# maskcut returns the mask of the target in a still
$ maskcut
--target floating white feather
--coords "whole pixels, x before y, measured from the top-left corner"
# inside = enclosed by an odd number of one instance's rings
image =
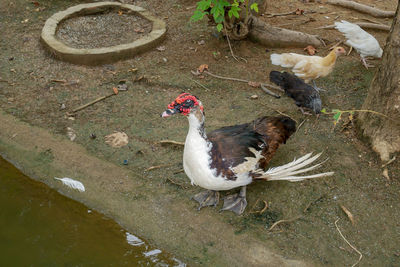
[[[61,178],[53,177],[58,180],[59,180],[65,185],[73,189],[75,189],[82,192],[86,191],[84,186],[81,182],[70,178],[64,177],[65,178]]]

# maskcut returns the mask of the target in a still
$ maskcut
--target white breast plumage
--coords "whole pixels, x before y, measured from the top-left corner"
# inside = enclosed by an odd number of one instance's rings
[[[200,133],[199,130],[200,124],[198,120],[194,115],[190,114],[189,117],[189,131],[186,139],[183,158],[183,165],[185,172],[190,179],[191,183],[210,190],[228,190],[251,183],[252,179],[248,174],[248,172],[244,172],[238,173],[236,180],[228,180],[220,175],[216,177],[216,170],[210,168],[211,162],[211,156],[210,152],[212,148],[212,144],[205,139]]]

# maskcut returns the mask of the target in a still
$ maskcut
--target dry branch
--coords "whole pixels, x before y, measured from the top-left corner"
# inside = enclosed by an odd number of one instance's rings
[[[358,23],[353,23],[358,25],[362,28],[368,29],[372,29],[386,31],[390,31],[390,26],[389,26],[382,24],[368,23],[356,22]],[[335,27],[335,25],[329,25],[327,26],[319,27],[316,29],[334,29]]]
[[[354,217],[353,215],[345,206],[341,205],[340,206],[341,208],[347,216],[351,222],[353,226],[355,223]]]
[[[162,140],[157,143],[162,144],[169,144],[183,146],[186,144],[184,142],[180,142],[171,140]]]
[[[381,10],[365,5],[357,3],[357,2],[345,0],[329,0],[326,2],[333,5],[337,5],[351,9],[374,16],[374,17],[389,18],[394,17],[395,13],[395,11],[387,11]]]
[[[210,71],[204,70],[202,71],[204,72],[199,72],[199,70],[195,71],[191,71],[192,74],[196,76],[200,75],[202,73],[209,75],[216,78],[221,79],[241,82],[249,84],[252,83],[251,81],[243,79],[228,77],[218,75],[208,72]],[[269,84],[263,83],[259,83],[262,90],[266,93],[276,98],[280,98],[280,95],[278,95],[274,93],[265,87],[267,86],[277,90],[284,91],[284,90],[277,86]]]
[[[268,230],[269,231],[270,231],[278,225],[282,223],[287,223],[292,222],[299,219],[303,217],[304,216],[300,215],[293,218],[289,219],[286,219],[280,220],[274,223]]]

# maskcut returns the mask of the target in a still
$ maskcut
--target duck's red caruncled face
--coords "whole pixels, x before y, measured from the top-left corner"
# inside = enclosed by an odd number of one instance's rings
[[[199,102],[197,98],[194,96],[188,93],[181,93],[173,102],[168,105],[167,109],[162,115],[162,117],[168,117],[177,113],[181,113],[186,116],[190,113],[191,109],[197,106],[199,106]],[[200,107],[203,112],[203,106],[200,106]]]

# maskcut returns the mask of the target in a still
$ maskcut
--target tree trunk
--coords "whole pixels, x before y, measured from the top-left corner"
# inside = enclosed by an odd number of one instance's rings
[[[359,124],[362,131],[363,135],[369,138],[373,149],[378,153],[383,161],[389,160],[391,153],[400,151],[400,10],[400,4],[399,3],[397,9],[390,33],[385,46],[382,63],[376,73],[369,90],[368,95],[363,105],[363,109],[375,110],[384,114],[392,119],[389,119],[369,113],[362,113],[359,117]]]

